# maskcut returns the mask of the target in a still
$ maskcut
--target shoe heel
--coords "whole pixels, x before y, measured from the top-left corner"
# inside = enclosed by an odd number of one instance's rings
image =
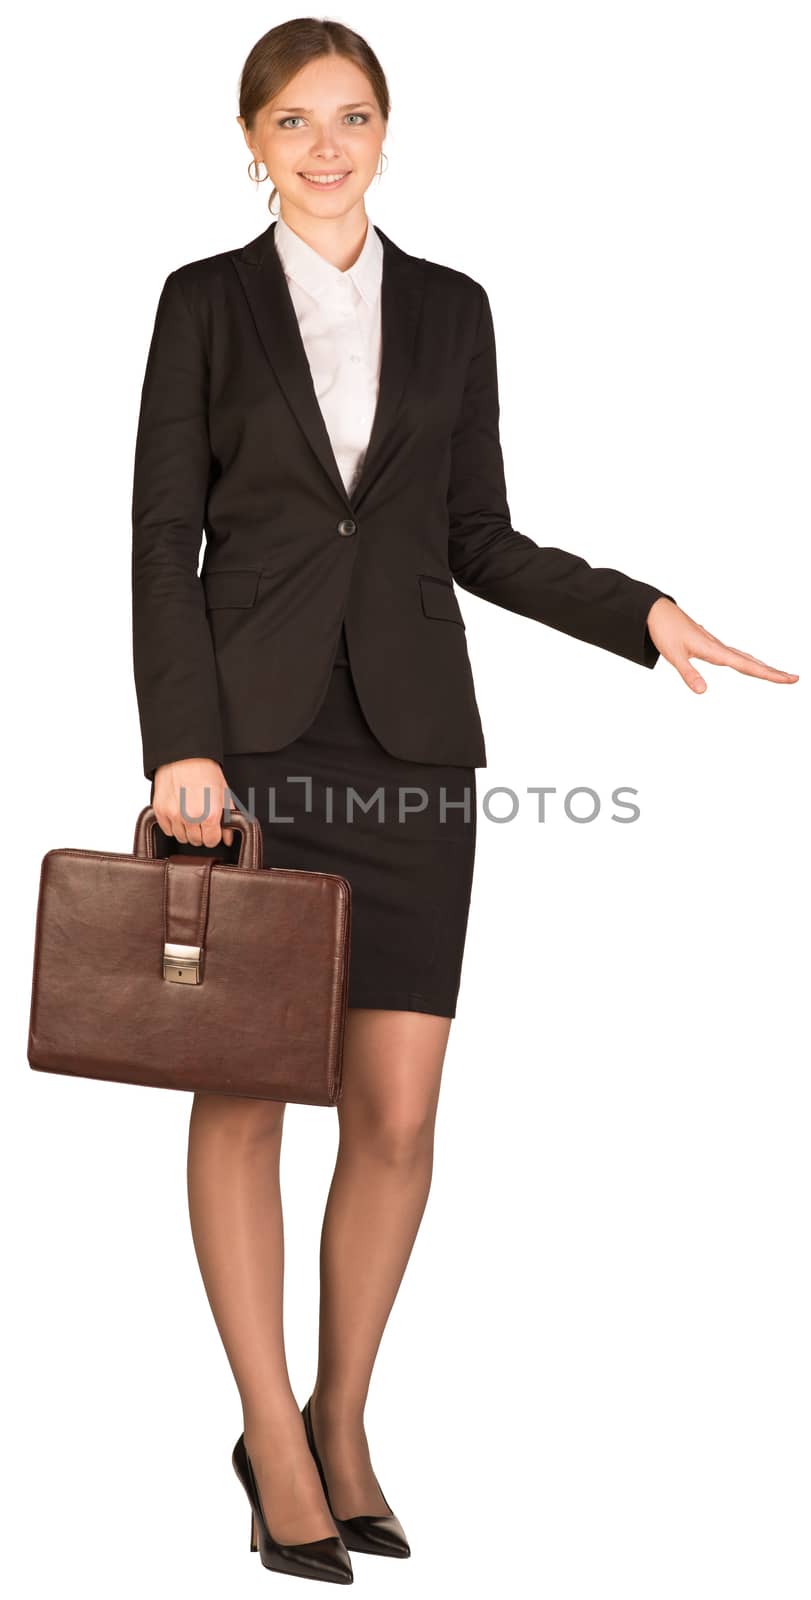
[[[251,1536],[250,1549],[252,1553],[258,1550],[258,1544],[256,1522],[255,1514],[252,1511],[251,1522]]]

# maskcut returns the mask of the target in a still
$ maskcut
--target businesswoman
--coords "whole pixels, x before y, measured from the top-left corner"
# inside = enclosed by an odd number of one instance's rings
[[[212,1094],[195,1096],[189,1124],[188,1191],[194,1244],[209,1299],[238,1387],[245,1426],[232,1460],[251,1502],[253,1542],[267,1567],[330,1581],[352,1581],[349,1551],[408,1556],[407,1539],[374,1474],[362,1418],[374,1360],[427,1201],[441,1069],[459,984],[475,850],[476,771],[487,759],[455,586],[651,668],[662,653],[696,693],[707,687],[691,656],[780,683],[795,678],[720,643],[659,588],[535,542],[512,528],[503,479],[493,324],[486,290],[466,273],[407,253],[368,219],[363,198],[380,164],[390,107],[385,76],[368,43],[340,23],[305,17],[276,26],[253,47],[241,73],[239,122],[251,155],[249,175],[279,195],[279,214],[252,242],[170,271],[160,296],[141,397],[133,491],[133,644],[145,772],[160,827],[176,851],[227,853],[234,839],[222,811],[229,792],[260,817],[267,865],[339,872],[352,883],[353,928],[338,1158],[325,1213],[320,1258],[321,1308],[317,1376],[303,1412],[291,1390],[282,1338],[283,1235],[278,1177],[283,1105]],[[386,801],[349,821],[343,802],[349,788]]]

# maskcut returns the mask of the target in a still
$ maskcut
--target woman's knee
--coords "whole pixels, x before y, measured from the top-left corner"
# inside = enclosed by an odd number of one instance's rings
[[[364,1152],[390,1165],[407,1166],[418,1164],[430,1159],[433,1151],[435,1117],[433,1105],[412,1101],[385,1100],[371,1105],[367,1104],[361,1109],[354,1107],[352,1115],[344,1118],[341,1125],[341,1139],[361,1147]]]

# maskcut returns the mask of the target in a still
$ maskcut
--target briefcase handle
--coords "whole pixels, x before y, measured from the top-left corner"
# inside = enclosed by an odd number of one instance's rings
[[[229,807],[227,822],[223,817],[224,826],[231,828],[239,835],[239,851],[236,865],[243,868],[258,869],[263,867],[263,846],[261,826],[255,817],[250,817],[238,811],[233,804]],[[159,826],[153,806],[147,805],[139,814],[136,825],[133,852],[136,857],[152,859],[157,858],[156,837]]]

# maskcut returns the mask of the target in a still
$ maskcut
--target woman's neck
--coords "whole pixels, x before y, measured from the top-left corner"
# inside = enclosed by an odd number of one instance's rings
[[[325,259],[341,271],[347,271],[358,258],[365,242],[369,220],[362,201],[341,216],[322,218],[314,217],[299,207],[288,205],[280,209],[280,218],[286,225]]]

